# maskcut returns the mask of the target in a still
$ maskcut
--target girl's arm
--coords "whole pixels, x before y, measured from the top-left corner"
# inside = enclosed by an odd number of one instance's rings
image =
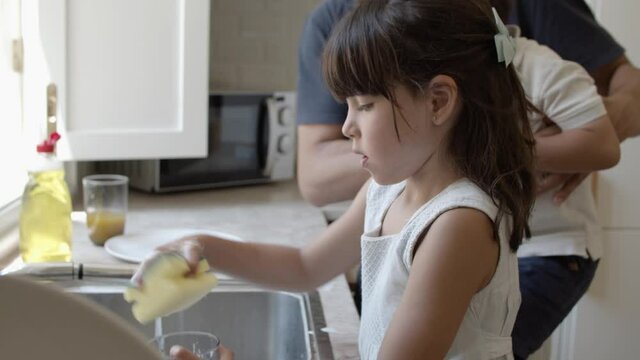
[[[368,187],[368,181],[361,189],[346,213],[328,227],[318,238],[303,248],[271,244],[231,241],[207,235],[198,235],[182,239],[160,248],[159,252],[179,250],[188,261],[192,270],[196,269],[199,258],[203,255],[214,269],[264,286],[293,291],[305,291],[313,289],[350,269],[360,261],[360,239],[363,229],[366,191]],[[154,259],[148,259],[134,276],[133,281],[139,283],[143,276],[145,269]]]
[[[536,135],[536,167],[538,171],[554,173],[577,173],[590,172],[609,168],[617,164],[620,158],[620,148],[617,136],[608,116],[605,115],[580,127],[573,129],[566,129],[555,135],[548,136],[542,131]]]
[[[460,208],[444,213],[434,222],[415,252],[407,286],[399,306],[392,319],[384,338],[379,354],[377,359],[440,359],[444,358],[452,343],[474,294],[488,284],[495,270],[499,254],[499,246],[493,237],[492,222],[486,215],[475,209]]]

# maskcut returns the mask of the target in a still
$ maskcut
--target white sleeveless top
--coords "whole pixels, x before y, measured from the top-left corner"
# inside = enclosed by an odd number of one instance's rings
[[[404,189],[405,182],[388,186],[381,186],[372,181],[368,190],[364,232],[361,238],[362,294],[362,312],[359,339],[359,346],[362,359],[376,359],[387,328],[401,300],[408,280],[415,244],[422,233],[439,215],[451,209],[463,207],[478,209],[494,220],[498,209],[488,195],[468,179],[461,179],[452,184],[420,208],[405,225],[400,233],[380,237],[382,221],[392,203]],[[509,248],[508,239],[509,229],[504,220],[500,228],[500,255],[495,273],[489,284],[473,296],[463,320],[445,359],[512,359],[511,333],[520,304],[517,257]]]

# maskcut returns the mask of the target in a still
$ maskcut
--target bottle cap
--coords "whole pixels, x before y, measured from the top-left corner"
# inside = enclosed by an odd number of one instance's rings
[[[61,137],[59,133],[55,132],[54,132],[50,134],[49,138],[43,141],[42,143],[38,144],[36,148],[38,153],[53,153],[55,149],[55,145],[56,143],[60,138]]]

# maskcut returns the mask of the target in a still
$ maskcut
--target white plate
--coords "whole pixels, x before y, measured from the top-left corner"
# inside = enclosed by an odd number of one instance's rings
[[[115,236],[106,241],[104,245],[105,250],[110,254],[115,257],[129,262],[138,263],[142,262],[157,247],[185,236],[195,234],[206,234],[236,241],[243,241],[238,237],[221,231],[187,228],[173,228],[166,229],[127,234]]]

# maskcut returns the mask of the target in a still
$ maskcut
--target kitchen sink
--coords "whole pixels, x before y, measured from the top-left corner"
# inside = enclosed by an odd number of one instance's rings
[[[57,271],[53,277],[47,277],[40,273],[38,277],[45,278],[62,287],[65,291],[85,297],[103,306],[124,319],[149,339],[161,334],[184,330],[209,332],[218,336],[222,344],[235,352],[237,359],[283,360],[312,359],[333,359],[328,335],[320,329],[326,326],[318,292],[293,293],[263,289],[250,284],[226,278],[220,279],[219,284],[201,300],[188,309],[143,325],[136,321],[131,312],[131,305],[124,300],[123,291],[129,284],[128,277],[83,277],[74,270],[74,275],[66,278]]]

